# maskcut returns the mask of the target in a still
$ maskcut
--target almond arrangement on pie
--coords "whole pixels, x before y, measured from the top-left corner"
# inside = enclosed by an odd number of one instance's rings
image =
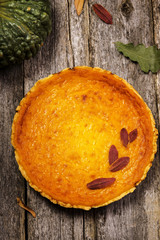
[[[134,191],[136,186],[145,178],[147,173],[151,166],[157,149],[156,141],[157,137],[157,131],[153,117],[147,105],[133,87],[124,80],[108,71],[97,68],[92,68],[83,66],[70,69],[66,69],[58,73],[38,81],[34,86],[22,100],[17,108],[12,127],[12,145],[14,146],[16,159],[22,174],[32,187],[53,202],[65,207],[72,207],[88,210],[93,207],[98,207],[103,206],[120,199],[127,194]]]

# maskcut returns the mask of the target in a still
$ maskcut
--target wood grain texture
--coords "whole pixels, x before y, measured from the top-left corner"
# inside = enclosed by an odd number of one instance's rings
[[[98,66],[111,71],[124,78],[138,91],[151,109],[156,121],[158,128],[160,105],[160,73],[156,74],[144,74],[140,69],[138,64],[132,62],[117,51],[114,44],[115,40],[125,43],[133,42],[134,44],[143,43],[147,46],[152,45],[156,43],[160,49],[160,7],[159,0],[149,0],[137,1],[125,0],[111,1],[99,0],[98,3],[104,6],[113,16],[113,25],[107,25],[99,19],[92,9],[93,0],[86,0],[81,14],[78,18],[74,5],[74,0],[52,0],[52,32],[41,50],[35,58],[25,62],[23,70],[23,65],[10,67],[5,70],[0,70],[1,104],[1,140],[1,159],[0,178],[1,176],[0,189],[1,190],[0,199],[1,203],[0,218],[0,239],[7,240],[68,240],[72,239],[79,240],[94,240],[98,239],[109,240],[160,240],[160,177],[159,152],[157,154],[152,167],[148,174],[146,179],[138,186],[135,192],[116,202],[104,207],[86,212],[82,210],[72,209],[66,209],[53,204],[27,185],[25,186],[23,178],[19,172],[10,143],[10,136],[12,119],[15,112],[16,107],[23,96],[23,92],[27,93],[37,80],[53,73],[58,72],[67,67],[71,67],[79,65],[86,65],[94,67]],[[37,216],[35,219],[29,214],[20,209],[16,202],[17,195],[25,200],[25,190],[26,192],[26,203],[36,212]]]
[[[70,18],[69,20],[70,3],[66,1],[52,1],[52,33],[49,38],[48,38],[44,47],[35,58],[30,60],[25,63],[25,76],[24,80],[25,92],[26,94],[29,90],[38,79],[45,77],[53,73],[58,72],[67,67],[74,67],[74,60],[72,51],[72,47],[70,37]],[[57,206],[40,196],[40,194],[27,187],[28,199],[28,204],[33,207],[33,208],[37,214],[37,218],[35,219],[28,215],[28,240],[34,239],[33,240],[39,239],[44,240],[53,239],[57,240],[62,239],[62,240],[69,239],[73,236],[74,232],[74,209],[64,209],[61,207]]]
[[[154,26],[153,24],[154,28],[154,39],[155,43],[159,49],[160,47],[160,27],[159,29],[160,23],[160,5],[159,1],[152,1],[153,7],[153,14]],[[160,73],[157,73],[156,76],[155,82],[156,82],[157,98],[157,103],[159,118],[159,125],[160,123]],[[159,129],[160,131],[160,126]]]
[[[76,66],[89,65],[89,18],[88,5],[88,1],[85,1],[84,7],[81,15],[79,16],[77,16],[75,8],[72,2],[71,1],[69,10],[70,27],[70,38],[73,52],[74,60],[74,65]]]
[[[10,139],[11,135],[11,128],[12,122],[16,107],[23,96],[23,68],[20,64],[20,66],[14,66],[0,70],[0,239],[6,240],[15,239],[20,239],[25,240],[25,212],[17,205],[16,198],[19,197],[25,199],[25,182],[18,169],[18,166],[15,160],[13,148],[11,147],[11,143]]]
[[[158,121],[156,99],[155,76],[150,73],[148,75],[143,73],[140,69],[138,65],[125,58],[122,54],[118,53],[115,49],[114,42],[119,41],[126,43],[133,42],[134,44],[143,43],[147,46],[154,44],[153,33],[152,9],[151,2],[146,0],[147,1],[130,1],[131,11],[127,11],[128,13],[126,18],[124,5],[125,1],[117,1],[119,3],[102,1],[100,2],[113,16],[113,25],[106,25],[92,13],[91,6],[94,1],[90,1],[90,37],[89,41],[90,51],[90,62],[91,66],[99,66],[109,70],[126,79],[129,83],[133,85],[150,107],[157,122]],[[155,161],[154,160],[153,166],[148,174],[147,179],[138,186],[136,191],[119,201],[101,209],[96,209],[95,216],[96,221],[95,224],[97,229],[95,239],[109,239],[113,240],[120,239],[139,239],[159,239],[159,207],[159,199],[158,179],[160,179],[159,170],[158,171],[159,166],[158,155]]]

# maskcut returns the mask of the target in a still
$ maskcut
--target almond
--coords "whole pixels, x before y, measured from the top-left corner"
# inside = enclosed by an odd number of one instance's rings
[[[112,172],[115,172],[121,170],[127,166],[129,162],[130,158],[128,157],[122,157],[118,159],[111,165],[109,170]]]
[[[91,182],[87,184],[87,187],[92,190],[98,189],[105,188],[111,185],[115,182],[116,179],[114,178],[100,178],[96,179]]]
[[[94,11],[101,20],[108,24],[112,24],[112,18],[111,14],[101,5],[99,4],[95,4],[94,3],[93,8]]]
[[[130,143],[134,141],[137,137],[138,133],[137,129],[135,129],[129,133],[129,141]]]
[[[110,165],[115,161],[118,159],[118,152],[115,146],[116,145],[112,145],[110,148],[109,153],[109,163]]]
[[[122,128],[120,133],[120,137],[123,145],[126,147],[127,147],[128,143],[128,133],[126,129],[124,128]]]

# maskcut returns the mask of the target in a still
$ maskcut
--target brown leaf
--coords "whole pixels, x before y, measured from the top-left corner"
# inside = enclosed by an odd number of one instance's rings
[[[126,147],[127,147],[128,143],[128,133],[126,129],[124,128],[122,128],[120,133],[120,137],[123,145]]]
[[[87,187],[92,190],[98,189],[105,188],[111,185],[115,182],[116,179],[114,178],[100,178],[96,179],[91,182],[87,184]]]
[[[122,157],[117,160],[111,165],[109,170],[112,172],[115,172],[121,170],[127,166],[129,162],[130,158],[128,157]]]
[[[137,129],[135,129],[129,133],[129,141],[130,143],[134,141],[137,137],[138,133]]]
[[[94,4],[93,7],[93,9],[98,16],[101,20],[108,24],[112,24],[112,17],[110,13],[101,5],[99,4]]]
[[[18,199],[17,197],[17,202],[21,208],[22,208],[31,213],[34,218],[36,217],[36,213],[31,209],[24,204],[19,197]]]
[[[81,13],[83,8],[84,2],[84,0],[75,0],[74,4],[75,2],[75,6],[77,13],[78,17]]]
[[[115,161],[118,159],[118,152],[115,146],[116,145],[112,145],[110,148],[109,153],[109,163],[110,165]]]

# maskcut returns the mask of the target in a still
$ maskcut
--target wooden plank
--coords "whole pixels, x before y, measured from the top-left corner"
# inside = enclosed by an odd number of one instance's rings
[[[153,16],[154,24],[153,22],[154,32],[154,39],[155,43],[160,50],[160,31],[159,27],[160,25],[160,4],[158,0],[153,0],[155,1],[152,1],[153,12]],[[157,96],[156,94],[157,101],[158,119],[158,125],[157,127],[159,131],[159,135],[160,137],[160,71],[156,74],[155,79],[155,85]],[[160,157],[160,152],[159,150],[160,144],[160,139],[159,137],[158,147],[158,153]],[[158,179],[157,180],[157,191],[160,190],[160,187]],[[158,234],[159,240],[160,238],[160,229],[159,227]],[[158,162],[160,158],[157,155]],[[158,202],[157,204],[159,208],[160,210],[159,204]],[[158,172],[158,168],[157,166],[157,170]],[[159,211],[159,215],[160,217],[160,213]],[[156,217],[155,222],[157,219]],[[156,214],[157,216],[157,213]]]
[[[118,1],[116,5],[114,1],[107,1],[103,0],[99,2],[113,15],[113,25],[106,25],[95,15],[91,9],[91,5],[95,2],[91,0],[89,6],[90,12],[90,36],[89,40],[90,54],[90,62],[91,66],[98,66],[107,69],[128,80],[141,95],[151,109],[157,122],[158,119],[157,112],[156,99],[155,78],[153,74],[144,74],[140,69],[138,65],[132,62],[116,51],[114,44],[115,41],[120,41],[126,43],[133,42],[134,44],[143,43],[147,46],[153,44],[153,27],[151,2],[147,0],[143,1],[125,1]],[[159,223],[160,219],[159,204],[160,200],[158,183],[160,178],[158,167],[159,167],[158,154],[145,181],[138,186],[136,191],[119,201],[101,209],[95,209],[95,224],[97,229],[95,239],[134,239],[138,240],[147,239],[159,239]],[[128,5],[123,5],[126,2]]]
[[[154,28],[154,39],[155,43],[160,50],[160,28],[159,30],[160,22],[160,5],[158,0],[154,0],[156,1],[152,1],[153,7],[153,12],[154,26],[153,24]],[[157,105],[159,116],[159,125],[160,123],[160,72],[158,72],[155,80],[156,84],[157,96]],[[160,132],[160,128],[159,126],[159,130]]]
[[[84,239],[84,219],[83,214],[84,216],[84,212],[85,211],[81,210],[74,209],[74,224],[73,229],[74,227],[73,232],[73,239],[76,240],[80,240]]]
[[[11,128],[13,117],[15,113],[16,108],[20,101],[23,96],[23,66],[19,65],[20,66],[10,66],[0,70],[0,116],[0,154],[1,152],[0,161],[0,178],[1,176],[0,185],[0,201],[1,205],[0,210],[0,238],[4,240],[12,239],[14,240],[18,239],[25,240],[25,214],[24,210],[19,207],[15,199],[18,197],[25,199],[25,182],[18,169],[18,166],[15,160],[13,148],[12,148],[10,139],[11,135]]]
[[[89,1],[85,1],[84,7],[80,16],[78,16],[76,12],[75,7],[72,1],[71,0],[70,7],[69,17],[70,29],[70,34],[71,44],[73,52],[74,60],[74,65],[76,66],[89,65],[89,21],[88,2]]]
[[[80,16],[77,15],[73,1],[71,1],[69,7],[69,12],[70,34],[70,39],[73,53],[74,65],[76,66],[89,65],[89,18],[88,5],[88,1],[85,1],[84,7]],[[94,209],[92,212],[85,212],[82,210],[74,210],[74,227],[73,225],[74,230],[73,239],[77,240],[86,239],[91,239],[94,235],[94,220],[93,213]]]
[[[52,33],[45,44],[43,48],[37,56],[33,59],[25,63],[25,94],[32,87],[37,80],[46,76],[52,73],[60,71],[67,67],[73,67],[74,61],[72,53],[72,49],[69,32],[69,23],[68,19],[69,9],[69,3],[65,1],[59,1],[57,0],[52,2],[52,11],[53,18],[52,29]],[[28,200],[28,205],[33,207],[37,214],[37,218],[35,219],[28,215],[28,239],[40,239],[45,240],[52,239],[56,240],[63,239],[72,239],[74,232],[73,226],[74,220],[74,209],[66,209],[59,206],[55,205],[48,200],[42,197],[28,186],[27,188]]]
[[[95,209],[92,209],[88,212],[84,212],[84,239],[89,240],[97,239],[96,236],[96,231],[95,216]]]

